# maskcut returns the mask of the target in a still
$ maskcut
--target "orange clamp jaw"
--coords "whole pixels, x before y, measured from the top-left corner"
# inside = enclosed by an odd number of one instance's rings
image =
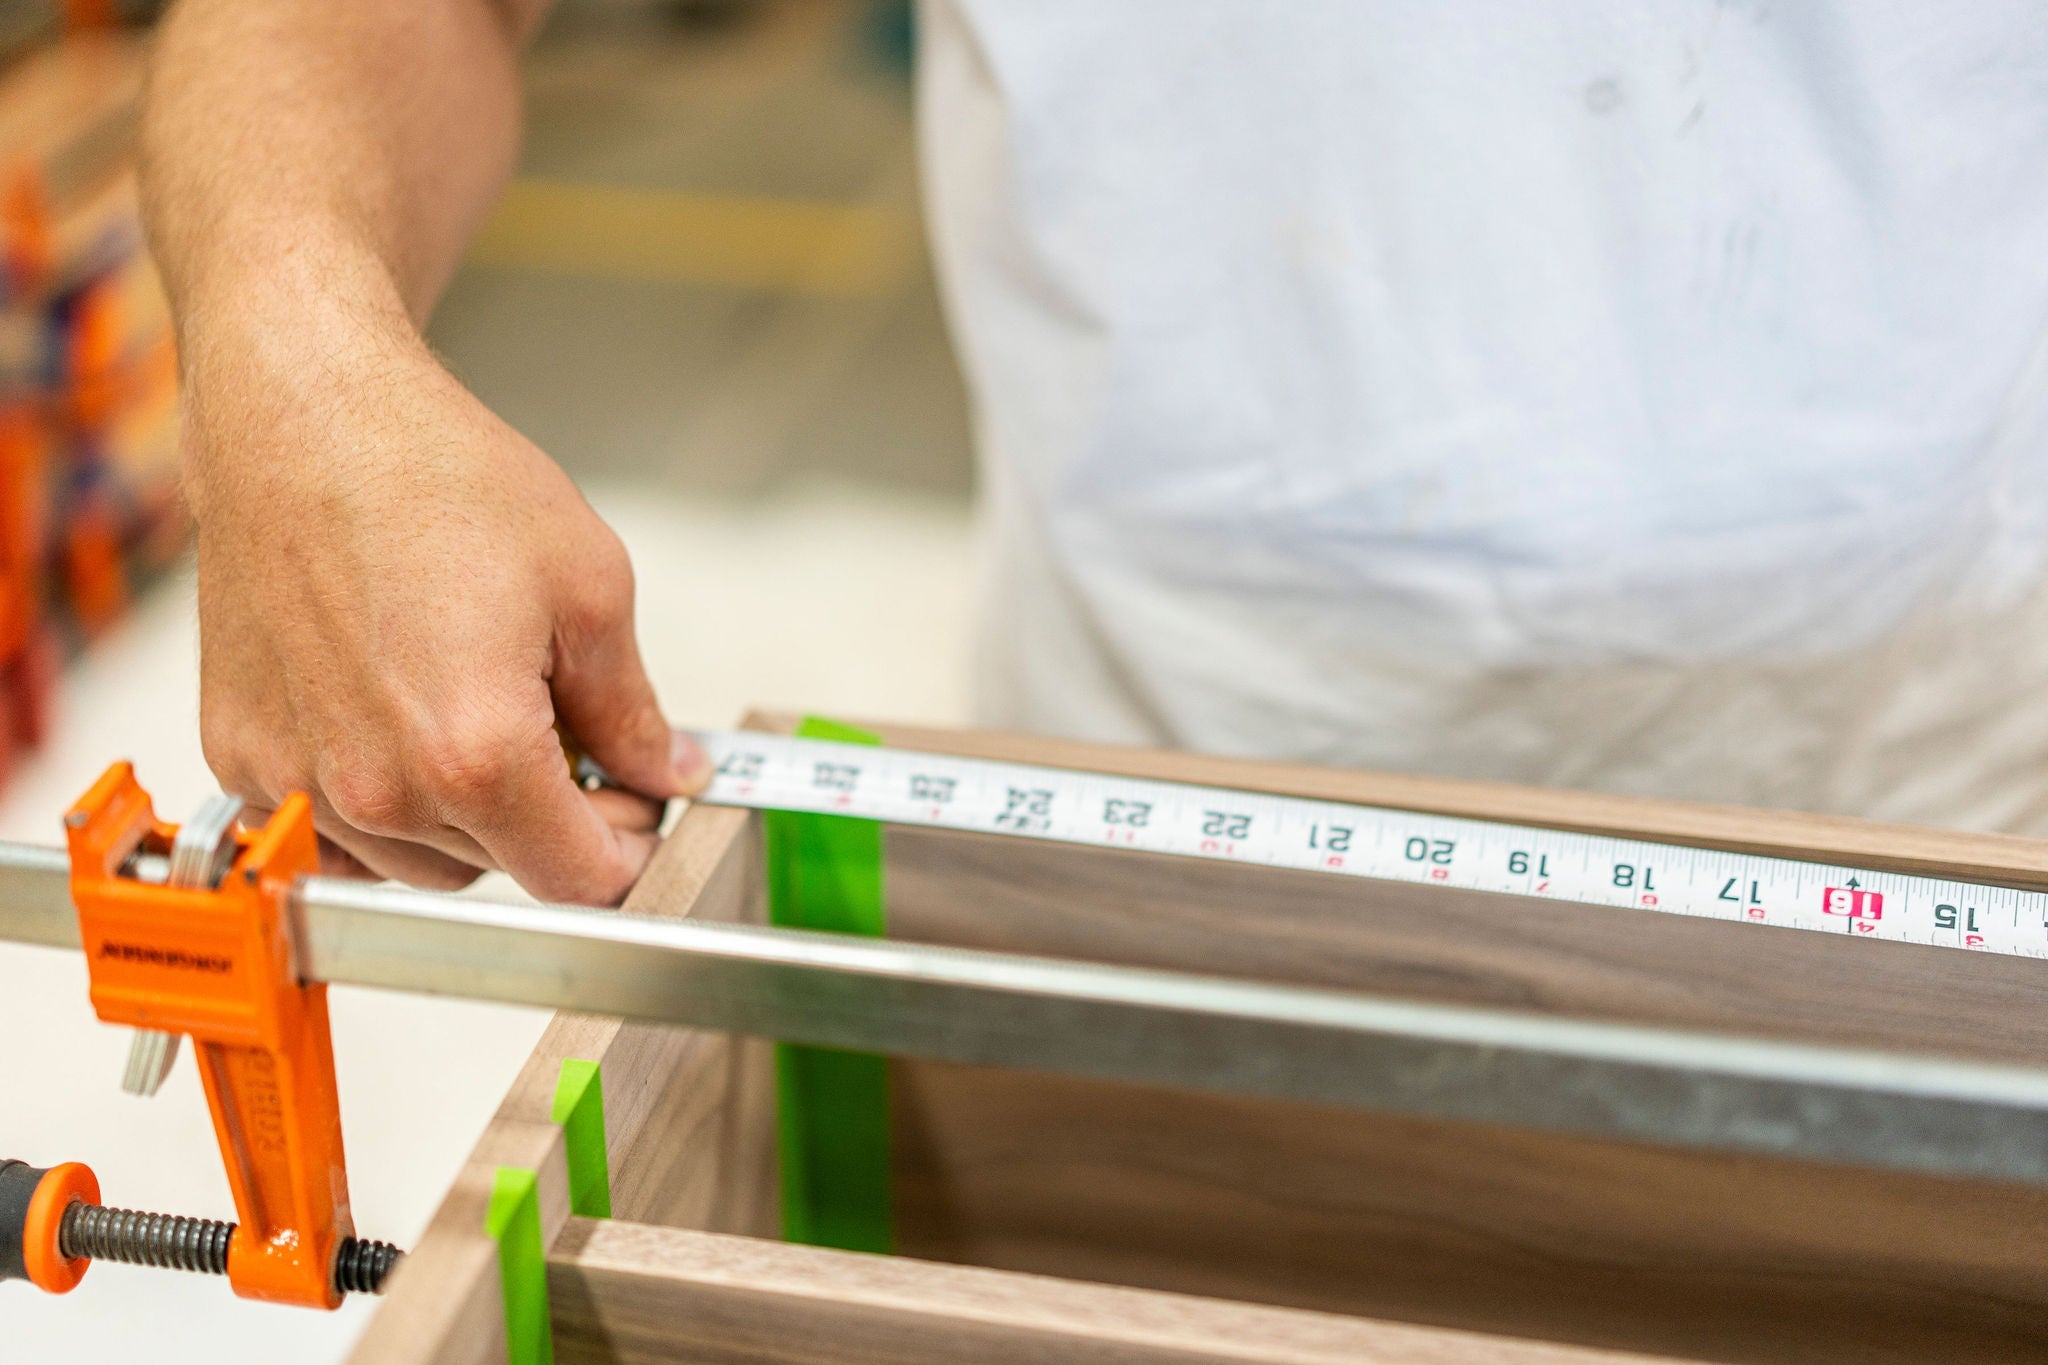
[[[353,1233],[324,985],[298,982],[288,928],[288,901],[296,879],[319,871],[311,805],[303,794],[290,795],[262,831],[238,831],[236,856],[219,887],[191,889],[146,883],[122,871],[134,854],[168,854],[177,827],[161,823],[128,763],[112,766],[66,816],[72,891],[90,972],[92,1005],[105,1022],[191,1035],[239,1219],[228,1255],[228,1278],[240,1296],[331,1309],[339,1305],[331,1268],[338,1243]]]

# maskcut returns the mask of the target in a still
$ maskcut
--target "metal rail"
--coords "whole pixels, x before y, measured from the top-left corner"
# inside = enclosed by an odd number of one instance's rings
[[[70,894],[68,854],[62,849],[0,841],[0,939],[48,947],[76,949],[81,947],[77,913]]]
[[[301,972],[310,980],[579,1010],[859,1050],[1547,1129],[1607,1137],[2048,1185],[2048,1071],[1528,1015],[1203,976],[750,926],[706,923],[569,907],[509,905],[310,877],[296,895]],[[62,853],[0,843],[0,938],[74,948]]]

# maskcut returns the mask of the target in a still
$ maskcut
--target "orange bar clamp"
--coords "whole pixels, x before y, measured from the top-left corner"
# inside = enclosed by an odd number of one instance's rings
[[[189,889],[145,882],[123,871],[137,854],[168,855],[178,828],[158,820],[129,763],[112,766],[66,816],[72,885],[97,1015],[107,1022],[191,1036],[239,1218],[228,1252],[228,1279],[240,1296],[331,1309],[340,1303],[332,1269],[338,1245],[353,1235],[325,987],[298,981],[289,929],[289,898],[297,878],[318,873],[317,842],[308,798],[293,793],[261,831],[237,830],[235,857],[218,887]]]

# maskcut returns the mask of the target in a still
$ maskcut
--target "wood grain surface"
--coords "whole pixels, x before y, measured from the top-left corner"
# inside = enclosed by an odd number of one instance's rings
[[[906,1256],[1714,1361],[1935,1361],[2048,1359],[2048,1285],[2039,1254],[2048,1201],[2034,1191],[1573,1139],[1525,1130],[1286,1105],[908,1061],[896,1068],[898,1247]]]
[[[551,1256],[550,1281],[559,1361],[648,1363],[681,1360],[729,1365],[770,1361],[926,1365],[997,1361],[1084,1362],[1088,1365],[1374,1365],[1625,1365],[1645,1357],[1004,1273],[661,1228],[573,1219]]]
[[[494,1241],[484,1233],[484,1216],[498,1165],[533,1166],[542,1174],[544,1238],[552,1242],[567,1218],[566,1169],[559,1128],[550,1121],[562,1060],[595,1059],[602,1066],[614,1211],[621,1218],[685,1221],[708,1228],[773,1235],[773,1123],[766,1043],[563,1012],[552,1021],[423,1235],[394,1272],[384,1301],[350,1359],[360,1365],[412,1362],[496,1362],[504,1360],[503,1308]],[[732,920],[759,918],[758,836],[750,813],[702,807],[685,813],[625,905],[630,911]]]

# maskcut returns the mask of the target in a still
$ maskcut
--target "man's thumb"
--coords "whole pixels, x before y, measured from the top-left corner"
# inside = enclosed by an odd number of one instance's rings
[[[672,730],[663,716],[629,625],[614,630],[578,657],[559,659],[552,687],[557,716],[571,739],[623,787],[656,798],[690,795],[702,790],[711,775],[708,760],[690,735]]]

